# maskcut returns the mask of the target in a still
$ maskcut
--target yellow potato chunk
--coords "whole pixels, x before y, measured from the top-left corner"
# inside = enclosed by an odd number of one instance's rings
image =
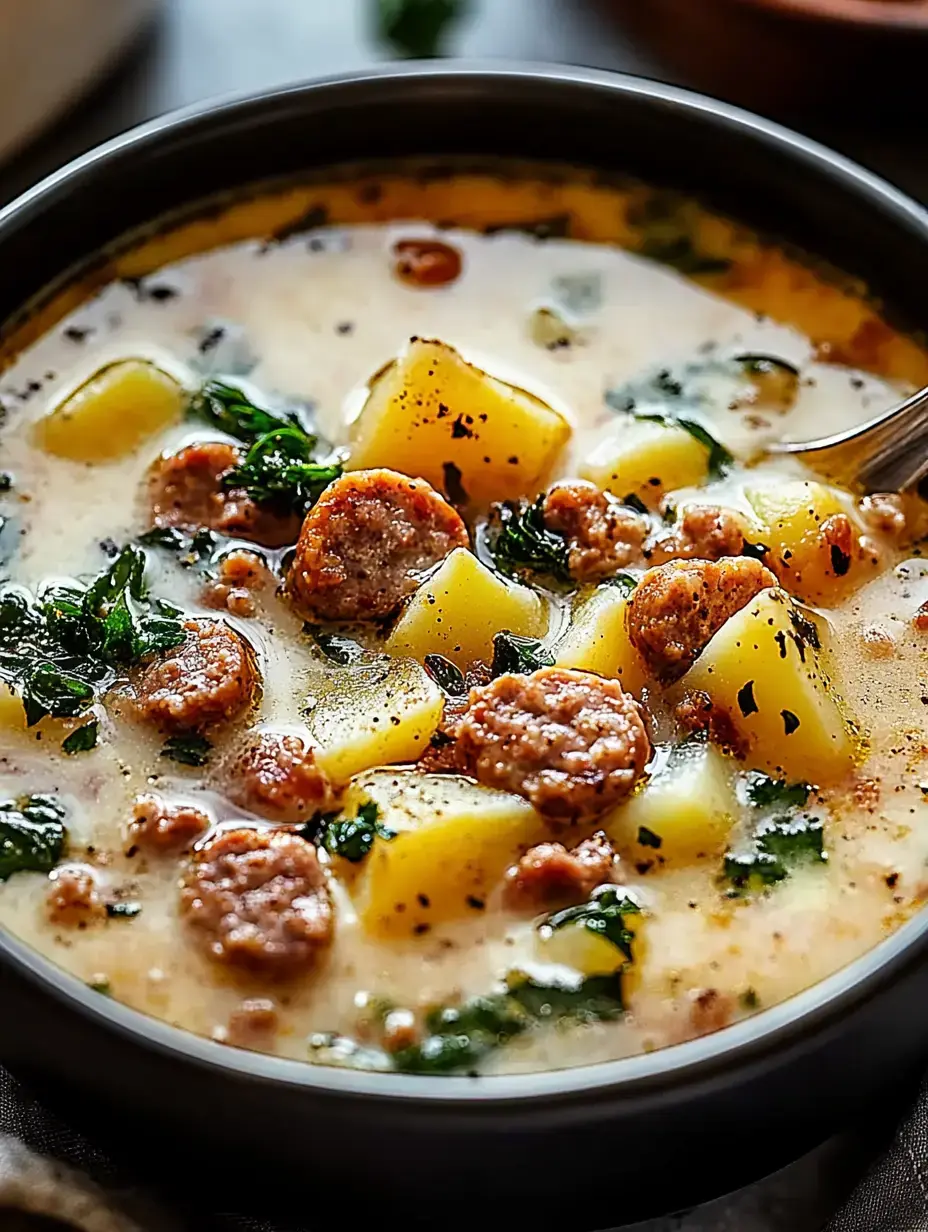
[[[631,944],[631,962],[627,961],[621,951],[604,937],[590,930],[578,922],[568,924],[553,932],[543,927],[537,933],[536,952],[542,961],[570,968],[586,977],[611,974],[624,968],[622,983],[624,992],[629,993],[638,982],[637,969],[644,955],[646,914],[640,911],[622,915],[622,925],[633,937]],[[623,890],[618,886],[618,892],[621,897]]]
[[[658,770],[636,794],[612,813],[604,824],[609,836],[623,852],[636,861],[651,860],[664,864],[685,864],[706,856],[718,856],[724,851],[738,808],[728,761],[717,749],[705,742],[690,739],[674,747]]]
[[[566,633],[554,649],[556,666],[594,672],[605,677],[618,678],[627,691],[639,695],[647,679],[647,671],[636,648],[632,645],[627,632],[628,595],[618,587],[605,585],[582,597],[576,604]]]
[[[423,774],[407,771],[375,771],[354,780],[345,803],[349,813],[369,799],[379,805],[378,821],[396,834],[393,839],[376,838],[370,855],[366,859],[357,885],[356,902],[362,923],[367,932],[386,937],[406,937],[422,931],[422,927],[478,914],[487,895],[500,880],[507,867],[547,834],[545,822],[524,799],[488,788],[458,776]]]
[[[620,498],[632,494],[654,506],[666,492],[700,484],[708,473],[709,450],[682,427],[629,419],[619,422],[613,432],[597,443],[580,465],[579,474]]]
[[[493,377],[465,361],[456,350],[437,340],[412,339],[405,353],[375,377],[366,403],[353,429],[349,468],[389,467],[427,480],[441,490],[446,484],[446,463],[455,466],[468,497],[479,503],[537,491],[571,433],[564,417],[530,394]]]
[[[833,540],[822,530],[828,519],[842,514],[850,517],[855,537],[859,532],[850,498],[838,489],[816,482],[780,482],[775,486],[747,490],[746,495],[752,507],[759,526],[758,537],[769,549],[764,561],[776,574],[785,588],[802,599],[812,602],[833,602],[861,583],[870,570],[866,557],[834,550]]]
[[[60,743],[71,731],[87,722],[92,716],[89,712],[77,718],[64,719],[47,716],[31,727],[27,726],[26,716],[22,700],[19,694],[5,682],[0,682],[0,737],[10,738],[18,733],[32,741],[41,736],[43,741]]]
[[[440,689],[420,665],[408,660],[396,660],[374,665],[366,671],[340,674],[337,683],[318,701],[308,720],[311,735],[318,746],[317,762],[336,783],[345,782],[353,776],[372,767],[417,760],[427,746],[442,717],[443,697]]]
[[[823,665],[823,653],[827,648],[828,625],[792,603],[788,595],[779,589],[764,590],[717,632],[677,687],[682,692],[702,690],[728,712],[737,731],[747,743],[747,763],[786,776],[821,783],[838,778],[853,765],[856,741]]]
[[[540,958],[544,961],[568,967],[586,976],[609,975],[622,968],[625,962],[624,956],[619,949],[601,935],[591,931],[580,923],[572,923],[553,932],[543,931],[539,934],[537,949]]]
[[[439,653],[463,668],[478,659],[491,660],[493,653],[493,635],[503,629],[524,636],[542,636],[546,629],[548,616],[545,604],[534,591],[496,575],[466,549],[461,548],[451,552],[437,571],[412,596],[386,643],[387,652],[423,660],[428,653]]]
[[[185,399],[184,391],[178,382],[151,363],[137,358],[113,363],[102,369],[36,425],[37,441],[44,450],[57,456],[79,462],[105,462],[123,457],[133,452],[147,439],[157,434],[180,417]]]

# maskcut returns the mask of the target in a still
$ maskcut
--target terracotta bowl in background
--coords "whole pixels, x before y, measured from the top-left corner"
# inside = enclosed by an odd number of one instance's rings
[[[650,45],[674,72],[706,91],[761,110],[795,117],[810,109],[854,111],[925,107],[925,93],[921,87],[928,50],[928,0],[605,0],[609,7],[619,12],[625,25]]]

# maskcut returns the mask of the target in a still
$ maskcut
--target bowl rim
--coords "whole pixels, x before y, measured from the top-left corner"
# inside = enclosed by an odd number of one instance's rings
[[[412,1075],[338,1068],[237,1049],[175,1026],[100,994],[12,933],[0,928],[0,962],[10,964],[33,985],[101,1028],[170,1059],[226,1076],[293,1090],[399,1106],[422,1104],[466,1114],[505,1104],[509,1110],[582,1101],[590,1116],[589,1095],[630,1098],[667,1088],[704,1082],[736,1065],[748,1069],[774,1053],[801,1046],[810,1031],[826,1029],[876,997],[886,985],[916,965],[928,950],[928,911],[921,911],[867,952],[823,980],[785,1000],[721,1031],[648,1053],[564,1069],[474,1077]],[[466,60],[462,61],[418,61],[329,76],[257,92],[238,92],[194,104],[148,121],[92,149],[58,169],[0,209],[0,248],[24,218],[79,180],[91,178],[100,163],[142,156],[145,150],[210,122],[219,124],[269,108],[285,109],[333,91],[403,88],[410,80],[488,90],[525,78],[551,90],[586,90],[619,97],[648,97],[667,109],[711,118],[720,127],[745,133],[838,180],[844,189],[922,232],[928,245],[928,212],[886,181],[816,141],[745,110],[686,89],[626,74],[553,64]]]
[[[828,0],[739,0],[751,7],[794,18],[840,25],[858,25],[901,32],[928,31],[928,0]]]

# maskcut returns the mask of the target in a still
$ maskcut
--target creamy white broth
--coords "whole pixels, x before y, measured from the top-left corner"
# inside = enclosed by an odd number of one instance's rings
[[[752,465],[766,440],[831,432],[875,414],[907,387],[897,363],[872,373],[816,360],[815,342],[804,332],[653,262],[606,244],[477,232],[410,221],[329,227],[273,245],[255,239],[221,246],[158,269],[148,282],[177,292],[156,300],[119,281],[89,298],[15,358],[0,377],[3,466],[16,480],[5,506],[20,532],[5,570],[13,582],[34,588],[49,578],[97,573],[107,563],[100,542],[124,543],[146,528],[145,478],[155,458],[211,434],[190,420],[175,424],[125,459],[97,464],[72,463],[37,449],[33,425],[108,362],[147,357],[192,389],[213,371],[263,393],[310,406],[313,426],[335,446],[345,446],[368,380],[414,336],[439,338],[493,375],[530,391],[566,416],[574,432],[554,474],[569,476],[616,419],[602,395],[661,366],[671,368],[705,355],[774,354],[801,368],[795,407],[752,425],[749,410],[732,410],[730,386],[721,378],[703,420],[739,460],[727,478],[673,496],[747,510],[743,484],[808,476],[795,461]],[[591,1027],[533,1032],[496,1051],[484,1068],[531,1069],[582,1063],[661,1047],[722,1024],[693,1008],[709,989],[728,999],[727,1021],[779,1001],[842,966],[884,937],[924,897],[928,842],[924,755],[926,674],[923,638],[910,623],[928,588],[917,557],[907,569],[888,570],[827,615],[835,631],[832,676],[869,741],[855,780],[877,782],[870,798],[843,785],[825,794],[827,863],[798,869],[768,894],[728,899],[718,885],[719,860],[642,871],[628,857],[618,873],[647,915],[647,948],[630,980],[625,1018]],[[221,771],[184,769],[160,756],[164,736],[133,719],[117,696],[99,708],[101,742],[93,752],[67,758],[49,725],[3,736],[0,795],[58,791],[68,808],[69,858],[95,864],[104,882],[142,905],[141,915],[78,930],[48,924],[44,875],[19,872],[0,887],[0,922],[89,983],[102,984],[118,999],[201,1034],[221,1037],[242,997],[270,995],[278,1005],[282,1028],[270,1046],[288,1057],[333,1059],[308,1045],[315,1032],[356,1036],[366,997],[414,1008],[484,993],[511,968],[547,974],[531,915],[506,910],[496,892],[474,916],[395,943],[368,936],[356,916],[351,879],[332,881],[337,915],[334,945],[314,972],[275,987],[210,964],[188,941],[176,908],[182,858],[123,854],[134,797],[152,789],[171,801],[194,801],[220,827],[246,815],[223,799]],[[258,710],[245,724],[305,732],[307,710],[353,672],[319,660],[284,598],[265,595],[253,620],[224,615],[254,646],[264,684]],[[463,274],[452,286],[423,290],[395,278],[391,249],[404,238],[438,238],[463,252]],[[580,276],[599,287],[598,303],[571,318],[575,344],[548,350],[532,338],[532,312],[557,302],[563,280]],[[202,604],[202,576],[153,551],[151,589],[192,615],[216,615]],[[892,638],[892,654],[876,659],[864,633],[876,625]],[[216,737],[215,768],[244,725]],[[219,323],[227,332],[215,350],[201,350],[202,338]]]

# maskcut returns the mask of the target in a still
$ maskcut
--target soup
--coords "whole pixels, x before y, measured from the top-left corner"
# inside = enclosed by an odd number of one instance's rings
[[[112,253],[8,330],[2,356],[2,482],[0,922],[103,995],[228,1044],[324,1063],[429,1074],[537,1070],[637,1054],[712,1032],[785,999],[859,956],[910,916],[926,894],[925,650],[928,573],[919,553],[928,522],[918,497],[860,493],[765,450],[774,439],[819,435],[867,418],[928,377],[928,353],[889,326],[859,287],[669,193],[567,173],[449,169],[346,174],[233,202]]]

